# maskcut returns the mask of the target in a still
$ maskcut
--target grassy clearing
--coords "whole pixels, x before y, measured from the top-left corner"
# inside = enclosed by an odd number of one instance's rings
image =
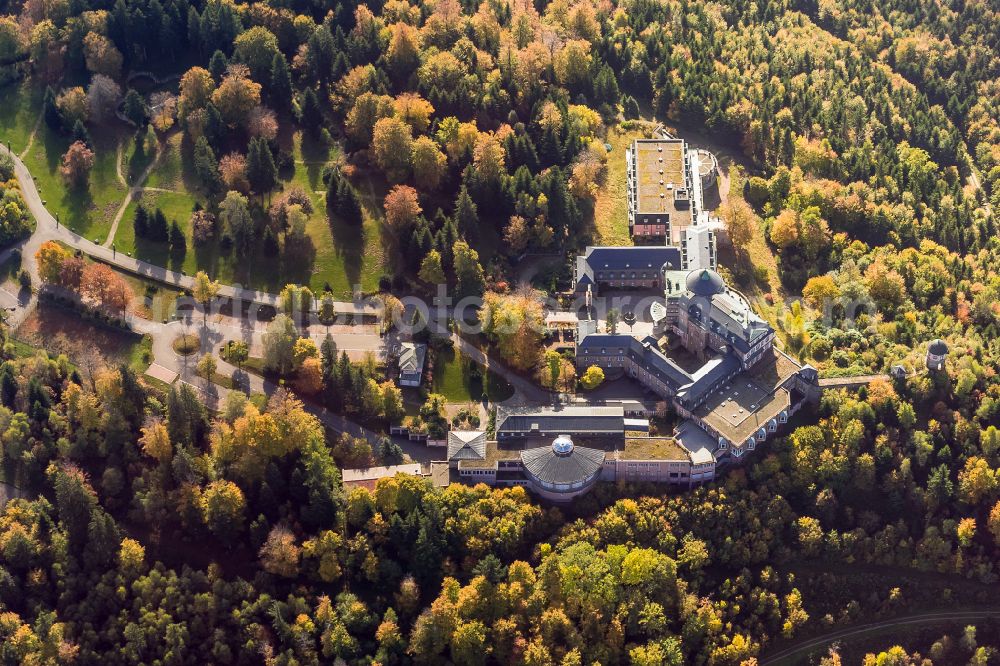
[[[608,131],[607,141],[612,147],[608,157],[606,177],[598,192],[594,205],[593,220],[595,243],[602,245],[624,246],[633,244],[629,233],[627,199],[625,150],[635,138],[642,138],[646,135],[640,130],[623,131],[615,126]]]
[[[185,158],[191,148],[183,144],[181,134],[175,134],[161,147],[162,153],[145,186],[145,190],[128,206],[116,234],[115,245],[118,250],[145,261],[189,274],[204,270],[220,281],[240,284],[276,292],[289,282],[310,285],[316,292],[328,285],[339,298],[349,297],[355,284],[365,291],[374,291],[384,270],[385,263],[381,233],[381,198],[366,202],[366,219],[361,229],[327,219],[324,202],[322,172],[327,163],[336,158],[336,150],[304,147],[299,133],[290,138],[289,148],[294,158],[293,167],[280,174],[284,188],[296,184],[310,195],[315,210],[307,224],[307,232],[313,243],[312,256],[293,258],[276,257],[261,241],[249,257],[237,257],[233,251],[214,240],[202,246],[194,246],[189,219],[196,203],[207,206],[207,200],[199,190]],[[132,221],[139,204],[152,209],[161,208],[169,221],[176,220],[185,233],[188,248],[182,253],[172,252],[166,243],[151,242],[135,236]]]
[[[132,187],[137,184],[143,172],[152,162],[156,156],[157,142],[156,136],[152,128],[148,127],[146,132],[142,135],[136,134],[122,139],[122,147],[123,153],[120,168],[127,184]]]
[[[307,225],[307,231],[315,246],[315,259],[308,282],[314,290],[321,290],[327,283],[336,296],[350,297],[356,284],[365,292],[375,290],[387,264],[382,235],[382,202],[388,189],[385,184],[367,181],[359,186],[364,208],[364,223],[360,229],[336,219],[328,219],[325,210],[325,186],[322,180],[322,172],[325,165],[337,158],[337,148],[330,150],[313,146],[307,139],[304,143],[302,133],[296,133],[293,139],[294,172],[290,176],[289,183],[298,185],[311,194],[316,211]]]
[[[102,324],[86,319],[77,311],[41,300],[34,310],[18,328],[16,334],[19,339],[29,345],[41,347],[56,353],[65,353],[71,360],[78,362],[97,353],[111,365],[127,364],[138,372],[145,371],[152,359],[152,338]]]
[[[191,152],[191,147],[185,144],[183,134],[178,132],[171,135],[159,145],[160,154],[156,167],[150,173],[149,177],[144,185],[151,188],[161,188],[186,193],[194,200],[203,200],[197,188],[197,182],[190,170],[185,169],[185,159],[189,165],[192,159]]]
[[[483,393],[483,382],[480,375],[472,372],[472,362],[454,348],[437,350],[431,386],[431,391],[443,395],[451,403],[479,402]],[[488,380],[487,393],[490,400],[496,402],[505,400],[513,395],[513,388],[501,377],[490,370]]]
[[[135,296],[133,303],[134,312],[140,317],[153,321],[170,321],[176,312],[177,299],[183,292],[179,290],[155,281],[145,279],[124,271],[116,270],[131,286]]]
[[[144,261],[173,270],[193,274],[203,268],[231,282],[232,267],[219,265],[219,253],[216,243],[209,247],[194,247],[189,223],[194,200],[186,193],[145,191],[140,195],[134,198],[126,209],[115,236],[114,245],[117,250]],[[169,221],[176,220],[185,234],[186,248],[184,252],[172,252],[167,243],[154,242],[141,238],[136,239],[133,223],[135,213],[140,204],[151,210],[161,208]]]
[[[215,371],[209,381],[212,383],[227,389],[235,389],[237,386],[232,377]],[[196,370],[195,374],[202,379],[206,379],[206,374],[200,370]]]
[[[7,259],[0,263],[0,283],[5,284],[14,282],[21,267],[22,257],[19,251],[14,251]]]
[[[40,194],[47,208],[58,217],[61,223],[87,238],[100,243],[106,238],[113,219],[128,189],[117,179],[118,145],[124,140],[132,144],[130,132],[122,125],[93,127],[90,132],[94,143],[95,161],[87,188],[72,188],[67,186],[59,172],[62,156],[71,143],[71,137],[55,132],[42,122],[35,140],[24,161],[35,180]],[[135,146],[131,144],[127,153],[131,158]]]
[[[4,104],[0,106],[0,141],[8,144],[14,153],[20,154],[26,147],[41,111],[41,106],[44,90],[33,87],[22,81],[17,81],[0,88],[0,96],[4,100]]]

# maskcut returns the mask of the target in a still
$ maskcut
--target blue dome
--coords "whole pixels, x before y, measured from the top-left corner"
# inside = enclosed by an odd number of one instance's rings
[[[553,441],[552,448],[557,455],[568,455],[573,452],[574,445],[571,439],[568,435],[560,435]]]

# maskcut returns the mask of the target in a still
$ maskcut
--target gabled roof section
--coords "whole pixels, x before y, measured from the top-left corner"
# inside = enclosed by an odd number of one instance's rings
[[[617,355],[619,349],[633,360],[642,365],[645,370],[658,377],[674,391],[691,382],[693,378],[659,349],[654,339],[650,338],[641,341],[631,335],[617,334],[591,334],[583,338],[577,345],[578,358],[582,353],[585,359],[588,354],[601,355]]]
[[[399,366],[400,372],[422,372],[426,354],[426,345],[406,342],[401,344],[401,349],[399,359]]]
[[[661,272],[666,264],[672,269],[680,269],[682,260],[680,248],[670,246],[588,246],[584,254],[576,257],[576,278],[578,288],[597,283],[596,273],[628,271],[642,273]]]
[[[486,456],[487,437],[484,431],[453,431],[448,432],[448,460],[483,460]]]
[[[712,271],[693,271],[688,280],[687,289],[681,298],[679,305],[700,320],[703,327],[719,335],[735,348],[745,353],[756,340],[772,331],[771,326],[754,312],[748,301],[739,292],[727,287],[718,292],[716,282],[711,276],[718,276]],[[702,279],[703,275],[708,275],[708,279]],[[692,290],[692,284],[696,287],[696,291]]]

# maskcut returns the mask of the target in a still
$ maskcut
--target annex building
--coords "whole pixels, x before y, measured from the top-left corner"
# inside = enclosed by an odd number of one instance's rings
[[[811,366],[801,366],[774,346],[774,329],[754,312],[745,297],[727,286],[719,274],[704,268],[680,276],[666,270],[664,306],[654,311],[655,329],[662,337],[652,336],[640,340],[630,335],[597,333],[591,322],[581,322],[576,351],[576,364],[580,372],[596,364],[610,376],[628,376],[671,404],[677,413],[686,419],[675,431],[675,437],[689,450],[710,450],[716,460],[741,457],[779,429],[818,390],[817,373]]]
[[[482,436],[484,447],[474,456],[464,456],[448,462],[457,472],[459,480],[468,483],[483,483],[499,487],[523,486],[539,497],[554,502],[566,502],[587,492],[597,483],[618,481],[664,483],[687,487],[714,479],[716,462],[709,451],[690,452],[671,437],[650,437],[644,432],[620,431],[610,436],[587,433],[577,438],[562,433],[550,439],[539,437],[511,437],[487,441],[484,433],[453,432],[448,435],[456,441]]]

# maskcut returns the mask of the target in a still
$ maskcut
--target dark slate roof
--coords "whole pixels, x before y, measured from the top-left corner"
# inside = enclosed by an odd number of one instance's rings
[[[675,392],[681,387],[692,382],[692,377],[674,362],[663,354],[651,338],[641,341],[630,335],[591,334],[583,338],[577,345],[577,356],[586,358],[590,354],[598,355],[615,354],[619,348],[634,361],[643,365],[644,369],[659,378]]]
[[[589,480],[599,472],[605,460],[605,452],[600,450],[576,446],[567,454],[557,453],[551,445],[526,450],[521,453],[522,463],[529,474],[543,483],[550,484],[570,484]]]
[[[576,277],[578,286],[585,286],[596,282],[595,272],[635,270],[646,271],[654,270],[659,272],[667,264],[674,268],[681,267],[681,252],[679,248],[671,246],[587,246],[584,255],[577,257]]]
[[[680,307],[686,307],[690,317],[700,320],[702,328],[712,331],[723,338],[736,349],[745,353],[755,341],[772,330],[771,326],[754,312],[744,297],[731,289],[705,296],[694,293],[689,290],[680,298]]]
[[[945,355],[948,351],[948,346],[942,339],[936,339],[931,342],[928,349],[929,353],[940,356]]]
[[[727,354],[722,357],[708,361],[692,376],[692,382],[678,391],[678,398],[682,399],[688,406],[698,404],[703,397],[720,383],[731,376],[739,370],[741,366],[740,361],[731,354]]]
[[[712,270],[708,269],[694,270],[687,276],[686,283],[687,289],[698,296],[703,296],[707,297],[724,292],[726,288],[725,282],[719,274]]]
[[[528,407],[506,407],[501,405],[497,408],[496,425],[497,432],[527,432],[599,434],[624,434],[624,409],[620,406],[579,406],[567,405]]]

